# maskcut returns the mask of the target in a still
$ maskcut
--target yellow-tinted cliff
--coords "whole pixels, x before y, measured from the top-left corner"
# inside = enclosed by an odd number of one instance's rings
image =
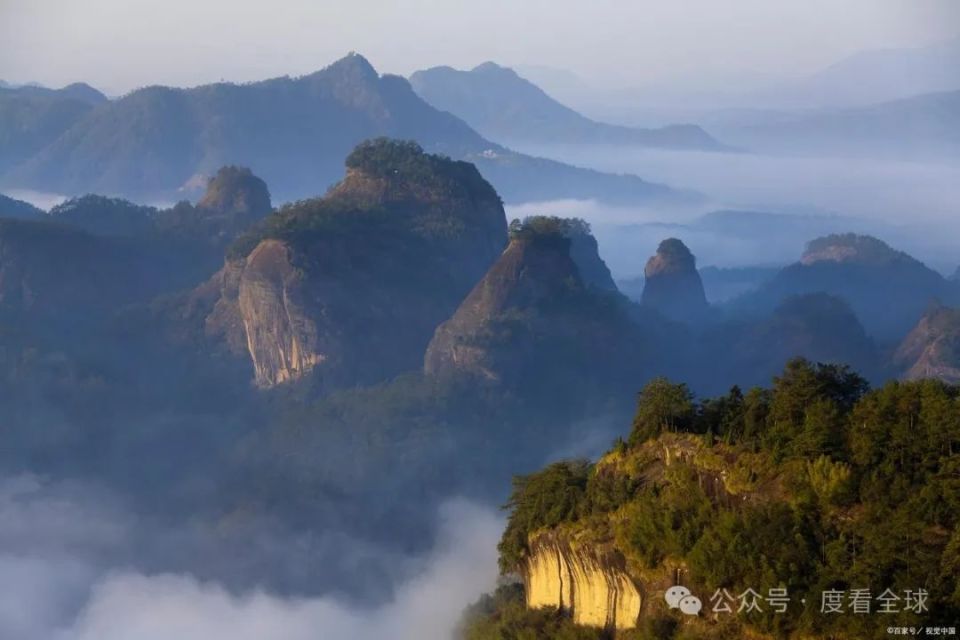
[[[642,604],[642,596],[639,589],[623,568],[623,559],[612,553],[595,552],[584,549],[575,550],[568,544],[552,536],[543,536],[533,543],[523,571],[527,604],[529,608],[556,607],[569,611],[575,623],[588,626],[623,629],[636,627]]]

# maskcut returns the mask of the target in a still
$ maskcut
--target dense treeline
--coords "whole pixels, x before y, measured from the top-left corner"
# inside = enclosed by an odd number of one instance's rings
[[[509,572],[521,566],[530,536],[545,529],[591,530],[594,539],[610,539],[637,571],[682,567],[695,591],[705,597],[722,588],[735,595],[747,589],[787,588],[794,605],[785,613],[756,612],[727,619],[728,626],[686,620],[663,609],[643,622],[676,629],[676,637],[740,637],[743,632],[728,624],[744,624],[777,637],[884,637],[889,625],[929,625],[960,620],[960,391],[939,381],[891,382],[874,391],[850,368],[794,359],[768,389],[732,390],[725,396],[697,401],[685,385],[655,378],[639,394],[631,434],[594,466],[582,461],[558,462],[535,474],[517,478],[508,506],[512,512],[500,546],[502,571]],[[823,591],[870,589],[874,597],[888,588],[895,592],[927,590],[929,611],[866,615],[824,615],[819,608]],[[468,638],[527,637],[507,630],[508,626],[523,628],[524,614],[512,611],[504,592],[471,610]],[[650,462],[652,450],[677,442],[697,443],[695,460],[673,461],[656,480],[635,470]],[[705,478],[722,471],[724,491],[718,493]],[[674,637],[673,632],[652,636],[641,629],[638,637]],[[560,634],[535,637],[580,637]]]

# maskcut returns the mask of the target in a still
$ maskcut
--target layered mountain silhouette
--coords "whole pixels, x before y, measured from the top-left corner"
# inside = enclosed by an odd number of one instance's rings
[[[107,97],[86,84],[73,84],[58,90],[35,86],[11,87],[0,87],[0,176],[5,171],[25,161],[54,141],[97,106],[107,102]]]
[[[509,202],[575,197],[622,201],[685,200],[694,197],[630,176],[605,174],[518,154],[486,140],[461,120],[424,102],[401,76],[379,75],[365,58],[353,53],[318,72],[298,78],[285,77],[241,85],[221,83],[187,89],[153,86],[95,106],[76,100],[55,103],[70,113],[38,122],[35,111],[25,110],[34,120],[11,128],[15,144],[0,146],[0,170],[6,168],[2,181],[25,188],[71,194],[93,192],[168,199],[224,165],[244,165],[266,180],[276,198],[287,200],[314,195],[340,179],[342,160],[360,141],[380,136],[415,140],[428,151],[472,161]]]
[[[486,62],[468,71],[457,70],[450,67],[436,67],[416,72],[410,76],[411,85],[421,97],[436,107],[456,115],[486,137],[507,144],[514,141],[528,142],[610,144],[654,147],[676,149],[721,150],[726,148],[697,125],[675,125],[654,129],[642,129],[607,124],[592,120],[558,102],[534,84],[519,75],[512,69]]]
[[[791,102],[799,106],[812,107],[834,105],[858,106],[953,90],[958,87],[957,69],[960,64],[960,38],[956,38],[917,48],[889,48],[865,50],[841,59],[811,75],[773,88],[765,95],[756,95],[755,99],[773,98],[783,103]]]
[[[960,152],[960,89],[918,95],[870,105],[768,114],[757,114],[748,111],[736,117],[734,123],[716,128],[726,137],[753,150],[807,154],[926,159],[956,159]]]
[[[830,235],[811,241],[800,261],[785,268],[755,292],[746,295],[733,305],[742,308],[768,310],[791,295],[824,292],[846,300],[871,336],[883,341],[899,341],[916,323],[933,300],[953,300],[958,295],[955,285],[919,261],[875,238],[851,233]]]
[[[722,324],[708,331],[706,353],[712,353],[720,369],[727,368],[724,374],[754,385],[772,375],[790,358],[800,356],[816,362],[847,364],[875,379],[883,374],[885,366],[880,351],[849,304],[843,298],[819,292],[789,296],[779,302],[770,314],[758,319]],[[719,370],[709,368],[715,379],[722,376]]]

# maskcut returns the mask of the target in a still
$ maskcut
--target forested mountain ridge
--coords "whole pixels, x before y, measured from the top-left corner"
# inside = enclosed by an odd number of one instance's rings
[[[0,175],[23,162],[55,140],[97,106],[108,101],[105,96],[88,85],[78,83],[56,90],[33,86],[13,87],[0,87]]]
[[[955,577],[960,565],[960,495],[956,478],[960,440],[959,389],[933,380],[887,384],[871,392],[863,379],[847,368],[792,360],[769,388],[733,389],[724,396],[696,401],[686,386],[657,378],[640,392],[630,434],[597,462],[560,462],[515,480],[508,524],[500,544],[501,570],[520,573],[524,585],[503,587],[468,610],[460,636],[470,640],[504,638],[508,632],[540,638],[728,638],[748,636],[866,638],[885,637],[888,626],[949,626],[960,613]],[[686,615],[664,602],[665,591],[678,584],[687,587],[703,605],[698,615]],[[877,608],[893,594],[895,604],[886,615],[853,615],[845,596],[857,589]],[[822,614],[823,592],[844,593],[838,615]],[[758,595],[756,610],[738,610],[739,600],[749,588]],[[921,590],[925,606],[916,607]]]
[[[689,201],[697,196],[646,182],[637,177],[605,174],[516,153],[483,138],[460,119],[425,103],[402,77],[380,74],[359,54],[351,54],[316,72],[298,78],[282,77],[243,85],[220,83],[182,89],[154,85],[92,107],[83,102],[84,113],[57,119],[54,124],[16,127],[12,133],[26,136],[20,146],[0,146],[0,175],[4,184],[69,195],[92,192],[125,195],[136,199],[179,199],[185,188],[224,165],[246,165],[269,184],[276,198],[287,201],[314,195],[339,180],[341,161],[360,141],[381,136],[415,140],[428,151],[473,161],[504,198],[514,202],[572,197],[624,201]]]

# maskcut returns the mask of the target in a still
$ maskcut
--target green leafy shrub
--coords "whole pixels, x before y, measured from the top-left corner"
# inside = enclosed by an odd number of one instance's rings
[[[505,507],[511,510],[506,530],[499,545],[501,570],[507,572],[515,570],[525,556],[529,534],[539,529],[554,527],[567,520],[574,519],[579,515],[584,499],[591,466],[588,462],[579,460],[553,463],[540,472],[514,478],[513,491]]]

